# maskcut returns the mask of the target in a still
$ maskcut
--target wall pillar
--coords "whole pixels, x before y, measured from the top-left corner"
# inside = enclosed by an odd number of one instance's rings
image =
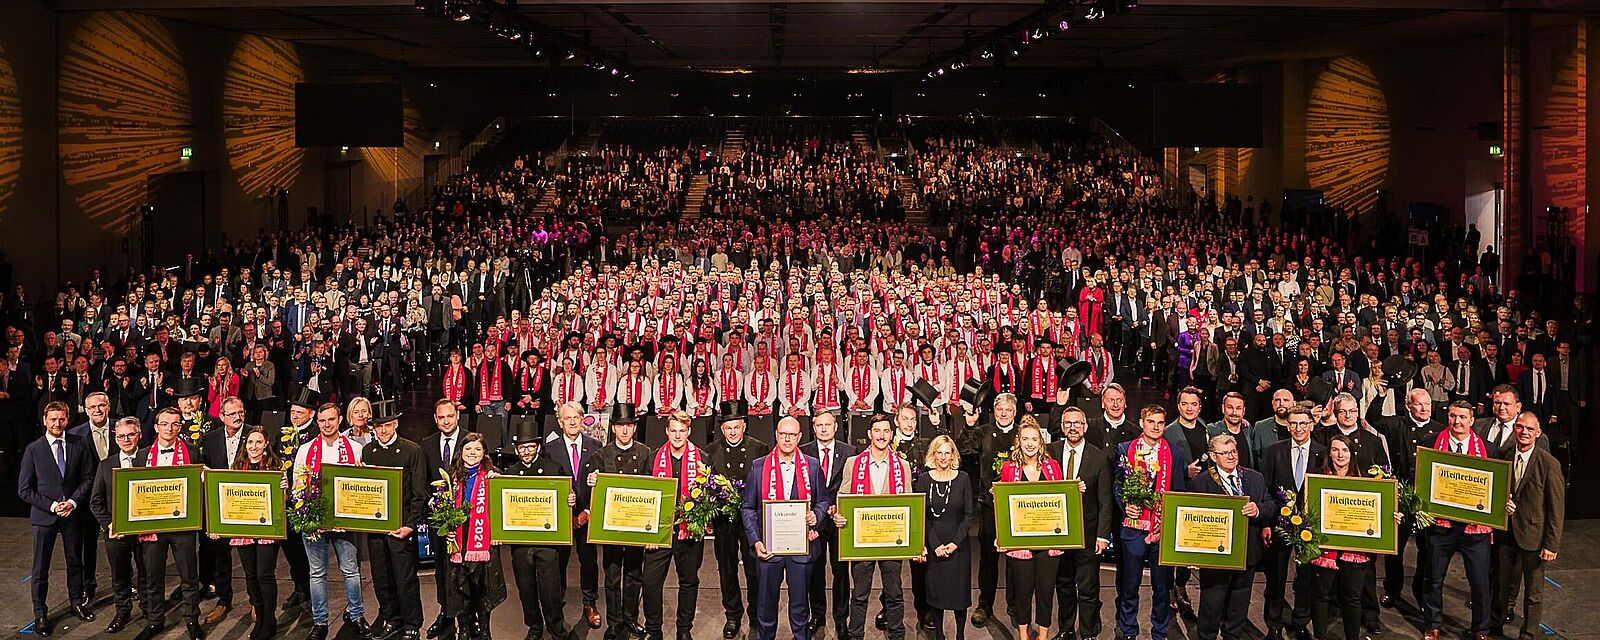
[[[1529,54],[1530,16],[1526,11],[1511,10],[1506,12],[1503,60],[1503,86],[1502,109],[1503,143],[1502,170],[1503,198],[1497,250],[1501,261],[1500,272],[1497,276],[1500,282],[1509,283],[1521,270],[1521,264],[1528,241],[1533,237],[1532,226],[1533,222],[1527,146],[1528,132],[1528,116],[1525,103],[1529,92],[1529,78],[1525,68]]]

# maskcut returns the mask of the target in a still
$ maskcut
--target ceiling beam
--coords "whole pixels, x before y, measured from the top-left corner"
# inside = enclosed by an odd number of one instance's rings
[[[408,7],[414,5],[414,0],[54,0],[54,8],[63,11],[195,9],[374,7]],[[1394,9],[1455,10],[1470,11],[1497,10],[1505,0],[1141,0],[1141,6],[1225,6],[1267,8]],[[695,0],[691,3],[670,4],[665,7],[700,5],[758,5],[750,0]],[[854,5],[936,4],[928,0],[855,0]],[[592,6],[596,4],[590,0],[541,0],[539,6]],[[607,0],[610,5],[663,5],[659,0]],[[985,0],[985,4],[1024,5],[1038,5],[1040,0]],[[787,0],[789,5],[808,4],[837,5],[837,0]]]

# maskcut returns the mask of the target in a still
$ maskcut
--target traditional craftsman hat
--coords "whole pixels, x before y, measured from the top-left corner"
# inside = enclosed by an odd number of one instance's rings
[[[748,406],[745,400],[732,400],[730,401],[724,401],[719,403],[716,415],[719,423],[736,420],[742,420],[746,418],[748,413]]]
[[[926,407],[931,409],[938,396],[938,390],[926,380],[919,380],[912,385],[910,390],[915,397]]]
[[[979,379],[973,378],[964,382],[959,393],[960,400],[969,404],[975,407],[981,406],[981,395],[982,391],[986,386]]]
[[[374,425],[398,421],[402,414],[395,410],[396,401],[392,400],[380,400],[372,402],[372,415],[369,423]]]
[[[523,420],[510,423],[508,430],[508,440],[503,447],[503,452],[514,454],[517,447],[522,444],[543,444],[538,435],[538,423],[532,420]]]
[[[1092,368],[1089,362],[1080,360],[1073,362],[1066,367],[1065,372],[1060,381],[1061,386],[1069,389],[1076,387],[1085,381],[1091,373]]]
[[[1389,357],[1382,361],[1382,366],[1385,380],[1391,388],[1401,388],[1416,374],[1417,368],[1414,362],[1402,355],[1396,354]]]
[[[321,394],[316,391],[302,385],[295,388],[288,400],[289,404],[298,406],[309,409],[315,409],[321,404]]]
[[[611,414],[610,421],[610,425],[623,424],[637,424],[639,419],[636,413],[636,405],[627,403],[618,403],[613,406]]]
[[[181,398],[205,394],[206,388],[203,379],[200,378],[188,377],[179,380],[175,386],[173,395],[177,398]]]

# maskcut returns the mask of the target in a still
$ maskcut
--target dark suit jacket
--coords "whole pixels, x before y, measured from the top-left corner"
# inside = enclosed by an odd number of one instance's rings
[[[1520,549],[1527,551],[1549,550],[1558,552],[1565,518],[1565,483],[1558,461],[1546,450],[1535,446],[1528,458],[1520,484],[1512,490],[1511,498],[1518,508],[1509,517],[1508,525],[1512,540]],[[1515,447],[1510,447],[1501,457],[1515,465]]]
[[[1359,425],[1351,435],[1353,442],[1353,465],[1362,472],[1374,465],[1387,465],[1391,463],[1387,449],[1387,443],[1381,434]],[[1337,425],[1319,425],[1313,428],[1311,439],[1326,446],[1334,435],[1340,432]]]
[[[752,461],[740,511],[745,536],[752,546],[762,540],[761,507],[766,455]],[[808,470],[812,509],[819,523],[828,518],[827,511],[834,501],[824,487],[819,461],[815,458],[796,452],[803,458]],[[820,559],[822,546],[819,539],[810,541],[810,554],[794,557],[796,562],[807,563]],[[784,559],[780,557],[771,561],[778,561]]]
[[[1547,367],[1543,372],[1544,388],[1542,394],[1542,403],[1536,405],[1533,401],[1536,396],[1533,386],[1535,377],[1531,368],[1521,374],[1521,379],[1517,384],[1519,391],[1519,396],[1526,410],[1533,412],[1540,420],[1541,424],[1548,425],[1555,406],[1555,396],[1553,392],[1559,389],[1558,371]]]
[[[94,462],[87,444],[63,433],[65,462],[65,473],[60,472],[47,437],[42,437],[28,444],[23,452],[18,481],[18,497],[31,506],[30,523],[37,526],[50,526],[64,521],[51,510],[52,503],[70,499],[77,505],[69,520],[88,517],[88,503],[95,471]]]
[[[824,482],[824,487],[830,496],[836,497],[840,489],[845,473],[842,467],[849,458],[856,455],[858,451],[853,445],[839,440],[835,440],[832,447],[832,458],[829,462],[829,475]],[[820,467],[820,445],[814,440],[800,446],[801,452],[808,456],[819,459],[819,469]],[[830,521],[828,526],[832,526]]]
[[[560,432],[553,432],[541,448],[541,455],[550,460],[568,477],[572,477],[575,472],[571,464],[570,451],[565,448],[564,437]],[[604,445],[596,439],[586,435],[580,435],[582,442],[579,455],[579,470],[590,466],[591,458]],[[591,489],[581,477],[573,483],[573,489],[577,495],[577,501],[572,510],[575,515],[589,508],[591,495]],[[431,464],[436,465],[440,445],[436,433],[423,444],[425,455],[432,455],[434,460]],[[428,454],[430,441],[432,446],[432,453]]]
[[[1249,519],[1247,535],[1247,566],[1254,566],[1259,562],[1263,552],[1262,527],[1271,527],[1277,516],[1279,506],[1264,477],[1260,472],[1242,466],[1237,468],[1244,494],[1257,505],[1257,516]],[[1200,493],[1223,494],[1229,493],[1213,477],[1210,470],[1194,477],[1190,490]]]
[[[1273,441],[1265,450],[1261,471],[1266,483],[1274,490],[1294,491],[1302,494],[1304,487],[1296,485],[1294,478],[1294,468],[1291,454],[1292,440]],[[1309,442],[1309,458],[1306,462],[1305,473],[1310,474],[1325,466],[1327,453],[1326,446],[1312,438]]]
[[[219,426],[206,432],[202,439],[201,449],[202,455],[201,462],[209,469],[229,469],[233,461],[227,457],[226,438],[226,428]],[[243,449],[243,440],[244,428],[241,427],[240,434],[241,438],[239,448]]]
[[[112,480],[113,470],[117,467],[119,451],[113,451],[109,457],[99,462],[97,468],[89,503],[89,510],[102,529],[109,529],[113,519],[113,499]],[[136,451],[133,457],[133,467],[143,466],[145,458],[140,455],[141,451]]]
[[[1082,501],[1083,531],[1110,542],[1114,540],[1115,527],[1120,523],[1111,494],[1114,482],[1109,460],[1104,450],[1085,440],[1082,453],[1082,459],[1078,461],[1077,474],[1085,488],[1081,496]],[[1048,445],[1049,455],[1060,463],[1063,475],[1066,471],[1065,440],[1059,440]]]

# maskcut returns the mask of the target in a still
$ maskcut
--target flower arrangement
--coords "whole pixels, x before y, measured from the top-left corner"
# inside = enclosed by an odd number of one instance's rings
[[[1000,451],[995,454],[991,461],[992,469],[996,476],[1000,475],[1004,462],[1008,460],[1010,457],[1009,451]]]
[[[456,484],[445,470],[440,469],[440,479],[430,482],[434,489],[429,499],[429,523],[436,535],[443,535],[448,542],[447,553],[454,554],[459,552],[459,543],[453,534],[467,519],[467,510],[456,503]]]
[[[305,539],[313,541],[318,540],[331,507],[323,494],[320,475],[302,466],[296,473],[290,500],[291,509],[288,514],[288,523],[291,528],[302,535]]]
[[[1320,531],[1320,518],[1316,509],[1301,503],[1299,496],[1293,490],[1278,490],[1278,498],[1282,506],[1279,511],[1277,524],[1273,528],[1277,538],[1287,544],[1297,564],[1307,564],[1323,555],[1321,545],[1327,541],[1327,536]]]
[[[1152,462],[1135,468],[1123,457],[1119,462],[1119,474],[1122,480],[1119,491],[1121,499],[1124,505],[1139,507],[1145,509],[1155,509],[1159,506],[1160,497],[1154,485],[1156,476],[1159,471],[1159,463]],[[1123,526],[1135,526],[1136,522],[1128,518]]]
[[[675,515],[675,523],[683,526],[678,535],[682,538],[697,541],[702,540],[710,529],[714,521],[728,521],[734,519],[742,498],[743,481],[731,481],[723,475],[711,473],[709,465],[700,465],[697,476],[689,482],[689,498],[678,505]]]
[[[1417,492],[1413,483],[1407,480],[1396,477],[1391,468],[1384,465],[1374,465],[1368,469],[1368,476],[1380,479],[1395,479],[1397,483],[1397,507],[1400,512],[1412,518],[1415,529],[1420,530],[1432,525],[1434,521],[1434,516],[1423,508],[1424,502]]]
[[[278,451],[279,457],[283,462],[283,466],[286,471],[292,466],[296,450],[299,444],[296,431],[293,426],[286,425],[280,429],[280,434],[278,446]]]

